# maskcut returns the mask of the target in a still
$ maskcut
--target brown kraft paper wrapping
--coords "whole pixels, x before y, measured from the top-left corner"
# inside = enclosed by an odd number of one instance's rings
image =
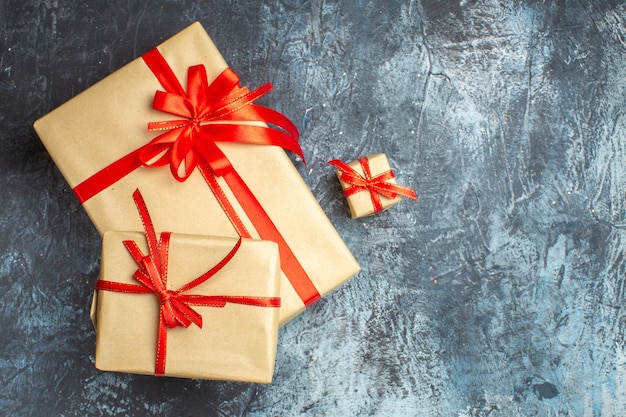
[[[58,167],[72,188],[110,164],[149,142],[158,134],[147,130],[147,122],[166,120],[168,115],[151,107],[155,91],[164,89],[142,60],[138,58],[37,121],[35,129]],[[360,270],[358,264],[322,210],[284,151],[280,147],[229,143],[217,143],[264,208],[321,295],[327,294]],[[100,233],[110,230],[143,230],[130,197],[137,186],[151,203],[151,214],[161,229],[175,232],[216,236],[236,236],[236,232],[200,174],[196,171],[183,183],[176,181],[166,166],[158,168],[140,167],[84,203],[84,207]],[[187,69],[190,65],[204,64],[210,82],[228,66],[201,25],[195,23],[157,47],[176,74],[182,85],[186,85]],[[284,324],[306,308],[285,275],[282,273],[280,321]],[[217,179],[253,237],[259,237],[223,180]]]
[[[278,308],[227,303],[225,307],[193,307],[202,317],[202,329],[192,324],[189,328],[179,327],[167,330],[166,363],[165,376],[270,383],[273,375],[278,329]],[[91,313],[96,327],[96,368],[103,370],[144,374],[154,374],[159,310],[159,300],[155,294],[132,294],[99,290]],[[235,256],[215,275],[189,292],[195,294],[258,297],[279,297],[280,271],[277,245],[273,242],[244,239]],[[204,273],[216,264],[233,248],[238,239],[175,234],[171,236],[168,269],[168,289],[177,289]],[[103,240],[103,253],[100,279],[130,284],[137,284],[132,275],[137,269],[137,265],[122,244],[123,240],[134,240],[146,254],[145,234],[138,232],[113,232],[105,232]]]

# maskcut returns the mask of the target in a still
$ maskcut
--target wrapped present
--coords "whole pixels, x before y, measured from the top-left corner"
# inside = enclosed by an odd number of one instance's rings
[[[97,295],[93,303],[92,318],[96,327],[96,367],[102,370],[181,377],[268,383],[272,380],[277,343],[280,272],[278,248],[275,242],[221,237],[209,237],[163,232],[157,235],[141,195],[136,191],[134,197],[145,227],[145,233],[109,231],[104,234],[101,273],[96,284]]]
[[[240,86],[238,77],[227,65],[201,25],[196,23],[112,74],[37,121],[35,129],[55,162],[101,233],[110,230],[142,230],[127,197],[138,186],[145,196],[159,202],[151,210],[154,218],[166,230],[182,233],[252,238],[275,241],[279,245],[282,273],[280,318],[283,324],[359,271],[359,266],[307,187],[283,148],[301,155],[296,127],[281,114],[252,103],[271,88],[268,84],[252,91]]]
[[[385,154],[376,154],[361,158],[348,164],[336,159],[328,162],[338,168],[337,174],[349,206],[352,218],[359,218],[379,213],[397,204],[404,196],[417,200],[415,193],[411,188],[396,184],[395,176],[390,167],[389,162]]]

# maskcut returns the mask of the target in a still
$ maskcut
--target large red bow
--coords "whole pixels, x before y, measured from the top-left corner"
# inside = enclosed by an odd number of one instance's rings
[[[96,281],[96,289],[136,294],[155,294],[159,301],[159,317],[158,334],[155,365],[155,375],[162,376],[165,372],[167,336],[167,329],[182,326],[186,328],[193,324],[202,327],[202,316],[191,306],[222,307],[229,303],[243,304],[264,307],[280,307],[280,298],[274,297],[256,297],[186,294],[186,292],[205,282],[219,271],[230,261],[241,246],[241,238],[223,259],[205,273],[176,290],[171,290],[167,288],[169,243],[171,232],[162,232],[158,239],[146,206],[140,193],[137,189],[132,196],[136,204],[145,229],[145,234],[148,247],[148,254],[144,255],[135,241],[127,240],[122,242],[139,267],[132,276],[140,285],[101,280]]]
[[[348,197],[362,191],[369,191],[374,209],[375,213],[380,213],[383,209],[379,194],[392,200],[399,195],[408,197],[417,200],[417,196],[411,188],[392,183],[387,181],[394,177],[393,171],[388,170],[372,177],[367,157],[360,157],[359,161],[364,173],[363,175],[345,163],[337,159],[329,161],[330,164],[338,168],[340,172],[340,180],[351,185],[344,190],[344,196]]]
[[[165,131],[150,142],[142,151],[140,157],[143,164],[149,166],[161,166],[169,163],[172,174],[177,180],[182,181],[189,177],[200,159],[204,159],[211,167],[216,175],[221,176],[230,164],[215,142],[235,142],[253,144],[276,145],[292,151],[304,159],[298,140],[299,134],[297,129],[289,119],[276,111],[252,103],[272,89],[271,83],[267,83],[253,91],[239,85],[240,78],[229,68],[225,69],[209,86],[205,66],[197,65],[188,68],[187,93],[173,76],[159,77],[161,72],[169,70],[169,68],[152,68],[159,79],[172,79],[175,83],[165,86],[168,91],[157,91],[152,105],[155,109],[178,116],[184,119],[148,123],[148,131]],[[244,123],[263,121],[281,129]],[[150,66],[151,60],[149,56],[146,60]]]

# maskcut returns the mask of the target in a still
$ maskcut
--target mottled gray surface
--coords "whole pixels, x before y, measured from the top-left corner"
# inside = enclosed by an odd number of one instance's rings
[[[73,416],[159,415],[248,416],[626,416],[626,229],[625,123],[626,5],[617,1],[377,1],[373,0],[193,1],[156,1],[0,0],[0,414],[10,416],[52,415]],[[270,386],[157,378],[100,372],[93,369],[94,333],[88,318],[91,290],[99,270],[100,238],[32,130],[31,122],[195,20],[202,22],[232,67],[250,87],[270,80],[277,89],[262,102],[286,113],[300,128],[308,165],[297,167],[364,269],[358,276],[281,330],[274,382]],[[415,187],[421,202],[406,201],[376,217],[352,221],[328,159],[349,160],[378,151],[388,154],[400,182]]]

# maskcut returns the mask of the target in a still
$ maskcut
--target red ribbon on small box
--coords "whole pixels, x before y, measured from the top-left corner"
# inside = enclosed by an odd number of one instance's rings
[[[392,170],[388,170],[374,176],[372,176],[367,157],[360,157],[359,161],[364,173],[363,175],[345,163],[337,159],[327,162],[340,170],[340,180],[351,185],[344,189],[344,196],[348,197],[362,191],[368,191],[370,194],[375,213],[379,213],[383,211],[383,207],[380,198],[381,195],[387,198],[393,199],[400,195],[408,197],[417,200],[415,192],[411,188],[389,182],[390,179],[395,177]]]
[[[135,294],[155,294],[159,300],[159,318],[155,365],[155,376],[161,376],[165,375],[167,342],[167,330],[180,326],[187,328],[193,323],[202,329],[202,316],[191,306],[223,307],[228,303],[242,304],[263,307],[280,307],[280,297],[257,297],[187,294],[186,292],[205,282],[223,268],[230,261],[241,246],[241,238],[223,259],[205,273],[189,282],[176,290],[167,289],[168,271],[168,257],[171,232],[161,232],[158,239],[146,205],[139,191],[133,192],[133,198],[137,207],[144,226],[146,239],[148,246],[148,254],[144,254],[134,240],[124,240],[123,244],[139,267],[132,276],[140,284],[131,284],[102,280],[96,281],[95,290],[101,290]]]
[[[280,146],[295,153],[305,160],[298,141],[299,133],[294,124],[281,113],[252,103],[257,99],[271,90],[272,86],[268,83],[253,91],[239,85],[240,78],[228,67],[209,85],[204,65],[191,66],[188,70],[187,92],[182,86],[171,68],[158,49],[155,48],[141,57],[165,90],[156,92],[152,106],[157,110],[182,117],[178,120],[148,123],[148,130],[163,132],[151,141],[99,171],[76,186],[73,190],[82,204],[141,166],[154,167],[169,165],[173,176],[181,182],[187,179],[197,167],[240,237],[251,238],[250,234],[227,198],[216,177],[223,178],[262,239],[276,242],[279,247],[281,268],[307,308],[321,297],[319,293],[306,272],[260,203],[215,142],[231,142]],[[244,124],[247,122],[263,122],[275,127]]]

